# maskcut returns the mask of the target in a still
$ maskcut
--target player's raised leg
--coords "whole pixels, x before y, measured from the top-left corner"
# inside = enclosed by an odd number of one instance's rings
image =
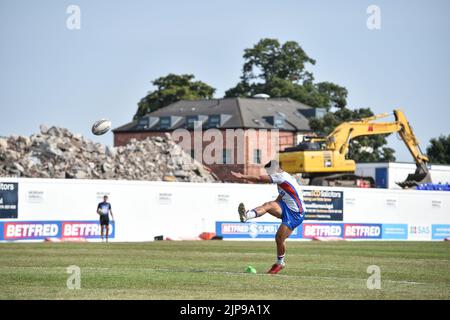
[[[239,204],[238,209],[239,214],[241,222],[245,222],[250,219],[256,218],[262,216],[266,213],[268,213],[272,215],[277,218],[281,219],[282,211],[281,207],[280,206],[277,201],[271,201],[267,202],[262,205],[250,210],[246,211],[244,204],[242,203]]]

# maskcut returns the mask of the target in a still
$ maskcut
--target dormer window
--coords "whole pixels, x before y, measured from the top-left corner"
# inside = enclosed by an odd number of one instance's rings
[[[160,129],[169,129],[171,126],[171,117],[161,117],[160,119],[160,123],[159,125]]]
[[[279,128],[280,128],[284,127],[285,119],[280,117],[274,117],[274,127]]]
[[[277,111],[273,118],[273,123],[274,127],[279,128],[280,128],[284,127],[285,123],[286,115],[283,113],[279,111]]]
[[[149,121],[148,117],[143,117],[138,120],[138,128],[143,129],[144,129],[148,128],[149,124]]]
[[[211,128],[216,128],[220,126],[221,124],[221,116],[219,115],[210,115],[208,119],[208,127]]]
[[[156,124],[157,124],[159,120],[158,117],[144,116],[140,118],[139,117],[137,124],[137,128],[140,129],[148,129],[152,127]]]
[[[197,126],[201,126],[207,121],[208,117],[205,115],[192,115],[186,117],[186,127],[189,129],[193,129]]]
[[[198,120],[198,116],[189,116],[187,117],[186,118],[186,125],[188,129],[193,129],[195,125],[195,124]]]

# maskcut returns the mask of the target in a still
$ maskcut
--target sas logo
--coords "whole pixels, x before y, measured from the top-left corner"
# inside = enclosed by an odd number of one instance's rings
[[[303,238],[326,237],[342,237],[343,233],[343,229],[342,224],[312,224],[306,223],[304,224],[303,225]]]
[[[431,225],[427,224],[421,224],[419,225],[409,225],[408,230],[408,239],[411,240],[431,240],[432,230]]]
[[[354,239],[381,239],[382,231],[382,224],[344,224],[344,237]]]

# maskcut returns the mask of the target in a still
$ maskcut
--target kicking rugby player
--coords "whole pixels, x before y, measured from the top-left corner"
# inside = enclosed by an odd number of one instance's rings
[[[303,221],[305,212],[300,190],[299,186],[295,178],[281,169],[277,161],[273,160],[264,166],[268,175],[259,176],[245,175],[235,172],[231,172],[234,177],[254,182],[269,183],[273,183],[277,184],[279,194],[276,200],[267,202],[251,210],[246,210],[243,203],[239,203],[238,211],[241,223],[252,219],[263,216],[266,212],[273,216],[282,220],[282,222],[278,229],[275,237],[277,249],[277,261],[272,266],[268,273],[275,274],[282,270],[285,266],[284,258],[286,250],[285,241],[291,234]]]

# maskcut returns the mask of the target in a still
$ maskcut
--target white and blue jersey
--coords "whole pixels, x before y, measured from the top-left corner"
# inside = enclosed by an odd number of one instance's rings
[[[98,205],[97,209],[100,214],[108,216],[108,215],[110,212],[111,208],[111,204],[108,202],[100,202]]]
[[[111,211],[111,204],[107,202],[102,202],[98,204],[97,211],[100,215],[100,225],[109,225],[109,214]]]
[[[282,209],[282,223],[288,226],[292,230],[302,223],[304,216],[305,209],[303,200],[301,195],[300,188],[299,184],[297,182],[292,176],[285,172],[280,172],[268,175],[273,183],[277,184],[278,192],[281,197],[279,203]]]

